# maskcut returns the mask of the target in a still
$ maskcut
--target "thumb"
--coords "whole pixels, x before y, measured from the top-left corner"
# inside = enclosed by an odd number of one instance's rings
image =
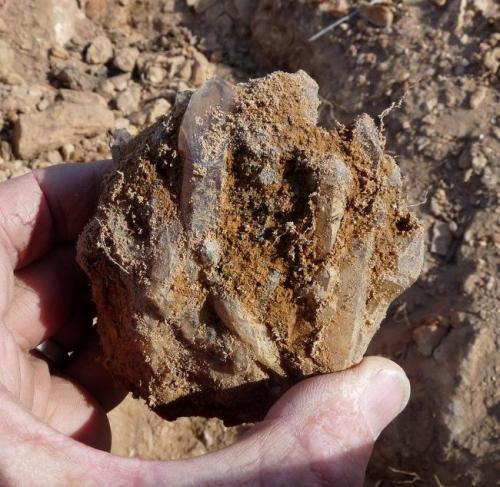
[[[272,408],[264,421],[260,423],[238,443],[221,451],[191,460],[179,462],[156,463],[154,476],[158,485],[167,480],[172,485],[305,485],[310,486],[319,485],[350,486],[363,484],[366,467],[374,442],[381,432],[402,410],[408,402],[410,391],[409,381],[401,368],[389,360],[377,357],[363,359],[361,364],[346,371],[322,376],[306,380],[289,390]]]

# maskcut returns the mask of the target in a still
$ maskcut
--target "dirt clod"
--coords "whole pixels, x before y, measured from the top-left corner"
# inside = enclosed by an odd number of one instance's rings
[[[318,86],[304,71],[293,74],[278,73],[235,86],[214,77],[198,91],[179,95],[171,114],[131,140],[114,147],[114,156],[119,168],[107,180],[96,215],[79,240],[79,261],[90,277],[98,310],[99,330],[108,366],[113,375],[167,418],[189,415],[216,416],[231,424],[262,418],[270,404],[291,385],[309,375],[345,369],[360,361],[392,300],[417,279],[423,260],[423,229],[403,201],[400,172],[394,160],[383,152],[384,138],[369,115],[362,115],[352,125],[327,131],[317,126]]]

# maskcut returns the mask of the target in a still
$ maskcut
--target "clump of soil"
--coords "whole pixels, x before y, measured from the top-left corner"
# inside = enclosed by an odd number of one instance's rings
[[[273,401],[294,383],[310,375],[345,369],[360,361],[392,300],[415,281],[421,269],[423,257],[423,230],[404,203],[399,170],[393,159],[383,152],[383,136],[370,117],[364,114],[351,125],[327,131],[317,126],[318,86],[302,71],[295,74],[276,73],[235,87],[215,77],[197,91],[179,94],[173,112],[136,137],[113,148],[118,169],[106,180],[98,210],[79,240],[79,261],[91,279],[98,310],[98,326],[108,367],[115,377],[167,419],[190,415],[221,417],[228,425],[261,419]]]

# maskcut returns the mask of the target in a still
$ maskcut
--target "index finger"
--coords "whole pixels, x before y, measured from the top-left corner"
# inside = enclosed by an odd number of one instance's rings
[[[75,240],[95,211],[103,176],[113,168],[113,161],[98,161],[98,162],[78,164],[66,164],[35,171],[0,184],[0,247],[7,254],[13,269],[22,268],[45,254],[57,241],[66,242]]]

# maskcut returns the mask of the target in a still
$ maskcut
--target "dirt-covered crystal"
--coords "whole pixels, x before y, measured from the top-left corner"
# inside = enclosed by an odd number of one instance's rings
[[[413,283],[420,273],[423,255],[423,229],[406,207],[400,172],[393,158],[384,153],[383,135],[369,116],[361,115],[353,125],[329,131],[317,126],[318,86],[306,73],[287,74],[281,72],[234,86],[214,77],[194,93],[182,92],[170,114],[132,140],[123,136],[113,152],[117,168],[105,181],[98,210],[79,240],[79,261],[91,279],[98,310],[98,326],[107,365],[114,376],[166,418],[190,415],[218,416],[229,424],[261,419],[274,400],[294,383],[307,376],[345,369],[359,362],[393,299]]]

